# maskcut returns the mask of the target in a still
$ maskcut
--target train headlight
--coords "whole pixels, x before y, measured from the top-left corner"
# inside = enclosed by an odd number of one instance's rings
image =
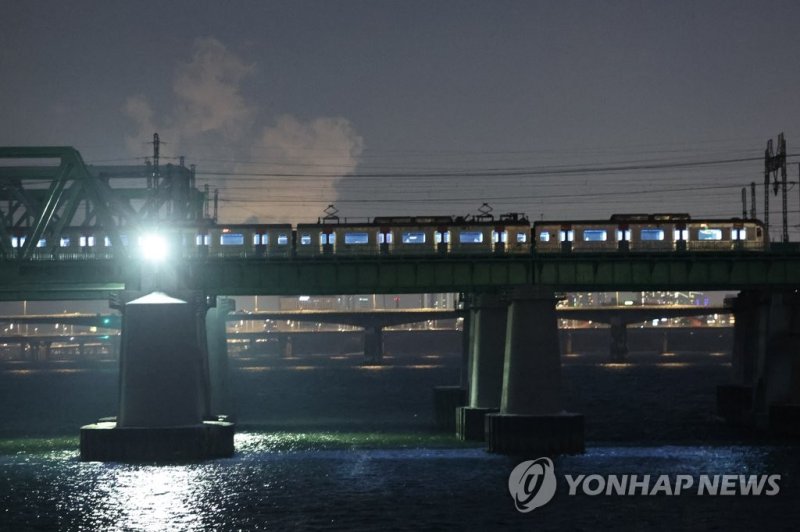
[[[156,263],[163,262],[168,255],[169,251],[166,238],[162,235],[155,233],[149,233],[141,236],[139,240],[139,249],[141,257],[146,261]]]

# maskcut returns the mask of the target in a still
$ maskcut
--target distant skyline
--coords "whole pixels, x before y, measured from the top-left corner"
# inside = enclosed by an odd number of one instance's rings
[[[0,22],[0,145],[73,145],[90,164],[138,164],[149,154],[153,131],[160,132],[166,163],[181,155],[198,167],[199,183],[221,188],[221,221],[306,221],[316,219],[328,203],[335,203],[344,217],[396,214],[468,214],[487,200],[497,212],[524,211],[532,218],[605,218],[615,212],[688,212],[695,216],[740,216],[740,188],[755,180],[758,186],[758,215],[763,216],[763,153],[767,140],[785,131],[789,154],[800,153],[800,36],[800,5],[796,2],[709,1],[688,3],[649,1],[525,2],[412,1],[220,2],[179,0],[171,2],[6,2]],[[800,238],[800,187],[794,183],[788,195],[793,240]],[[778,238],[780,197],[771,197],[772,238]],[[789,180],[797,183],[799,156],[790,156]]]

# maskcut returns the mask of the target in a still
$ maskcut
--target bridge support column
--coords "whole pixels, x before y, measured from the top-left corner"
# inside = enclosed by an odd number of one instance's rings
[[[383,331],[381,326],[368,326],[364,328],[364,353],[367,363],[372,364],[380,364],[382,361],[384,352],[383,335]]]
[[[499,413],[486,415],[486,436],[489,452],[545,454],[579,453],[584,451],[584,421],[582,415],[563,412],[561,408],[561,364],[554,293],[530,287],[521,287],[514,292],[508,314],[501,409]]]
[[[233,454],[233,423],[203,420],[208,414],[208,365],[204,319],[206,308],[205,301],[193,296],[186,301],[172,298],[162,293],[154,292],[123,305],[122,346],[120,361],[120,395],[118,416],[115,421],[104,421],[82,427],[80,433],[80,452],[82,460],[101,461],[199,459],[226,456]]]
[[[463,319],[463,323],[461,339],[461,352],[460,385],[456,386],[435,386],[434,391],[434,414],[436,427],[443,432],[453,433],[456,429],[456,419],[455,415],[458,408],[466,405],[469,379],[469,354],[473,339],[473,326],[475,310],[471,309],[471,302],[472,296],[468,296],[463,299],[466,313]]]
[[[732,383],[717,386],[717,414],[731,425],[745,425],[753,423],[753,386],[757,360],[764,354],[767,334],[766,330],[769,317],[769,298],[766,293],[755,291],[742,291],[733,302],[734,320],[734,339],[732,357]]]
[[[491,294],[481,294],[476,299],[470,355],[469,378],[469,405],[456,409],[456,434],[462,440],[485,441],[485,415],[499,410],[502,391],[503,363],[507,314],[507,302],[497,295]]]
[[[611,335],[610,352],[610,360],[613,362],[622,362],[626,360],[628,352],[627,339],[627,324],[616,317],[612,317],[610,321],[610,331]]]
[[[800,437],[800,293],[793,291],[772,293],[769,304],[769,315],[764,354],[756,363],[753,402],[756,426],[760,428],[767,428],[774,433]]]
[[[278,343],[279,357],[284,358],[292,356],[292,337],[287,333],[282,333],[278,335]]]
[[[228,298],[216,297],[216,306],[208,309],[205,319],[206,342],[208,355],[209,387],[209,397],[210,415],[214,416],[233,413],[232,403],[230,395],[230,377],[228,353],[226,315],[235,310],[235,300]]]

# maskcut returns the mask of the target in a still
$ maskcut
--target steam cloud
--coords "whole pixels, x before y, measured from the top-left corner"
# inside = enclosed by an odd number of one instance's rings
[[[212,186],[219,186],[222,200],[220,220],[228,222],[252,221],[283,222],[309,221],[316,218],[327,203],[334,203],[337,198],[336,185],[338,178],[353,172],[358,165],[364,142],[351,123],[343,117],[319,117],[304,121],[288,114],[277,117],[271,126],[257,126],[258,107],[247,100],[241,92],[242,83],[255,71],[255,66],[245,63],[217,39],[197,39],[191,61],[178,65],[172,84],[174,107],[167,114],[157,114],[147,97],[135,94],[126,100],[123,110],[136,126],[136,134],[126,137],[126,146],[131,154],[138,156],[148,153],[145,143],[157,132],[168,145],[168,154],[186,154],[192,163],[194,154],[201,154],[196,162],[200,171],[213,168],[221,171],[251,174],[245,179],[219,177],[211,181]],[[279,177],[272,174],[313,174],[315,177]]]

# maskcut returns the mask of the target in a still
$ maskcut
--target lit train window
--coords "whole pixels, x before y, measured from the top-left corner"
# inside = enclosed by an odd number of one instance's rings
[[[260,236],[262,235],[257,234],[253,234],[253,236],[252,241],[253,245],[260,245],[261,241]]]
[[[344,240],[345,240],[345,244],[360,245],[368,244],[369,240],[368,233],[364,232],[359,232],[355,233],[345,233]]]
[[[677,229],[673,231],[674,240],[678,241],[679,240],[688,241],[688,230],[684,229],[680,230]]]
[[[94,247],[95,243],[95,237],[93,236],[80,236],[79,239],[79,243],[80,247]]]
[[[743,229],[733,229],[732,232],[732,236],[734,240],[745,240],[747,239],[746,234],[746,229],[742,228]]]
[[[564,230],[560,231],[560,238],[561,242],[567,241],[571,243],[574,239],[574,231],[572,230]]]
[[[60,242],[60,247],[69,247],[70,245],[70,238],[68,237],[61,237]]]
[[[210,246],[210,235],[206,234],[197,234],[196,237],[195,242],[197,246]],[[123,238],[123,245],[128,245],[124,239],[124,235],[121,235],[121,238]]]
[[[539,235],[539,240],[543,242],[549,242],[550,240],[550,233],[546,231],[542,231]]]
[[[260,234],[261,240],[261,245],[268,245],[269,243],[269,235],[267,234],[262,234],[261,236]]]
[[[664,231],[661,229],[641,229],[640,236],[641,240],[646,241],[660,241],[664,240]]]
[[[404,232],[402,235],[402,244],[424,244],[426,240],[426,236],[424,232]]]
[[[300,244],[303,245],[310,245],[311,243],[311,238],[310,234],[302,234],[300,238]]]
[[[279,235],[277,239],[277,244],[282,246],[284,245],[288,245],[288,236],[285,234],[279,234]]]
[[[379,233],[378,238],[379,245],[380,244],[390,244],[393,242],[393,238],[392,233],[388,232],[390,233]]]
[[[698,232],[698,240],[722,240],[722,229],[700,229]]]
[[[11,240],[12,244],[12,248],[18,248],[23,247],[26,239],[26,237],[18,237],[14,236]]]
[[[320,240],[321,244],[327,244],[334,245],[335,243],[336,238],[335,233],[331,233],[326,235],[325,233],[320,233]]]
[[[607,240],[607,230],[588,229],[583,231],[583,240],[586,242],[601,242]]]
[[[517,233],[516,239],[517,243],[526,243],[527,241],[527,234],[525,233]]]
[[[492,242],[496,244],[496,243],[500,242],[505,243],[507,242],[507,232],[505,231],[500,232],[496,231],[492,231]]]
[[[224,246],[228,246],[233,245],[240,246],[244,245],[244,235],[240,233],[224,233],[220,235],[220,245]]]
[[[111,240],[109,236],[105,236],[104,239],[104,246],[107,247],[111,247]]]
[[[630,241],[631,237],[631,231],[628,229],[624,230],[617,230],[616,232],[617,240],[620,241]]]
[[[443,232],[436,231],[434,234],[436,244],[445,243],[449,243],[450,241],[450,235],[449,231]]]
[[[42,248],[46,247],[46,239],[40,239],[36,247],[38,248]]]
[[[483,233],[478,231],[462,231],[459,235],[459,242],[463,244],[475,244],[483,242]]]

